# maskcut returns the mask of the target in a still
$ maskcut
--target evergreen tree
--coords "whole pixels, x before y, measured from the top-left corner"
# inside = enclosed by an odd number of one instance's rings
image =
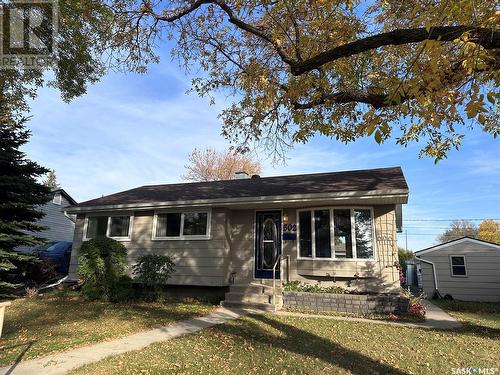
[[[10,297],[18,286],[15,281],[20,279],[11,276],[20,274],[28,262],[34,261],[33,257],[15,252],[14,249],[19,246],[32,246],[42,243],[42,239],[34,237],[31,233],[39,231],[45,228],[37,222],[45,214],[37,208],[49,200],[50,188],[37,182],[37,178],[47,173],[47,169],[30,160],[26,156],[19,148],[27,142],[31,132],[24,127],[28,119],[15,116],[6,106],[0,109],[0,298]]]
[[[47,176],[45,180],[44,179],[43,184],[51,189],[56,189],[60,188],[55,171],[56,170],[50,170],[47,174]]]

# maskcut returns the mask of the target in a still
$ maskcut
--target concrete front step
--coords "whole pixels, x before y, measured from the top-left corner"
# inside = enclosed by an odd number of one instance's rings
[[[241,293],[260,293],[273,294],[273,290],[272,286],[253,284],[235,284],[230,286],[230,292]],[[281,286],[277,286],[276,289],[276,293],[281,295],[282,291],[282,290]]]
[[[272,311],[276,311],[275,307],[271,304],[267,303],[253,303],[239,302],[221,301],[221,306],[228,308],[249,309],[255,310]]]
[[[274,290],[271,283],[267,280],[264,280],[268,282],[257,281],[247,284],[234,284],[230,286],[230,290],[225,296],[225,300],[221,304],[222,306],[229,307],[253,309],[271,311],[275,310],[273,303],[273,294]],[[276,282],[276,304],[278,308],[282,306],[282,293],[281,282]]]

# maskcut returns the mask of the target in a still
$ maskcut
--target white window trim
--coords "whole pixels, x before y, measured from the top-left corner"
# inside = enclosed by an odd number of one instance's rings
[[[375,262],[377,259],[377,254],[375,230],[375,220],[373,207],[367,206],[329,206],[327,207],[315,207],[298,209],[296,213],[297,231],[297,260],[322,261],[351,262]],[[335,258],[334,241],[334,225],[333,210],[338,209],[349,209],[350,211],[352,244],[353,258]],[[354,212],[355,209],[369,209],[371,214],[372,241],[373,243],[373,258],[357,258],[357,253],[355,233]],[[314,220],[314,210],[330,210],[330,233],[332,257],[328,258],[320,257],[316,257],[316,250]],[[299,212],[311,211],[311,227],[312,233],[311,237],[312,255],[311,257],[300,257],[300,227]]]
[[[450,273],[451,277],[465,278],[468,277],[467,265],[466,262],[465,255],[449,255],[450,267]],[[465,275],[455,275],[453,271],[452,257],[453,258],[462,258],[464,262],[464,264],[463,266],[465,270]]]
[[[107,224],[106,233],[106,237],[113,239],[117,241],[131,241],[132,233],[133,229],[134,217],[133,213],[128,213],[124,212],[124,213],[110,215],[110,214],[99,213],[86,215],[84,223],[83,234],[83,241],[87,241],[93,239],[87,237],[88,222],[90,217],[104,216],[108,217]],[[109,235],[110,229],[110,225],[111,217],[120,217],[122,216],[129,216],[129,231],[127,237],[110,237]]]
[[[58,193],[55,193],[52,200],[52,203],[58,205],[62,205],[62,195],[59,191]]]
[[[211,221],[212,212],[211,208],[207,209],[179,209],[159,210],[154,212],[153,224],[152,233],[152,237],[151,237],[153,241],[174,241],[197,240],[211,240]],[[158,214],[159,215],[168,213],[181,213],[180,236],[169,236],[157,237],[156,234]],[[207,213],[207,226],[205,235],[183,235],[184,225],[184,217],[185,213]]]
[[[134,216],[132,215],[122,214],[124,215],[110,215],[108,218],[107,228],[106,235],[109,238],[119,241],[130,241],[132,233],[133,222],[134,220]],[[121,217],[123,216],[129,216],[129,228],[128,235],[126,236],[122,236],[112,237],[110,236],[111,224],[111,219],[114,217]]]

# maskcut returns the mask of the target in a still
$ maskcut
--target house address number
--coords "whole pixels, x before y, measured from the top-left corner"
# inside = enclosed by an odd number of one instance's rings
[[[283,232],[296,232],[297,230],[297,224],[292,224],[286,223],[284,224],[283,225]]]

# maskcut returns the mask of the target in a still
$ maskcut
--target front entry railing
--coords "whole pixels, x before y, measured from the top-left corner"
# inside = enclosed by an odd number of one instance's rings
[[[272,272],[273,282],[273,305],[276,309],[276,268],[280,262],[282,258],[282,254],[278,254],[277,258],[273,266]],[[281,276],[281,271],[280,274]]]

